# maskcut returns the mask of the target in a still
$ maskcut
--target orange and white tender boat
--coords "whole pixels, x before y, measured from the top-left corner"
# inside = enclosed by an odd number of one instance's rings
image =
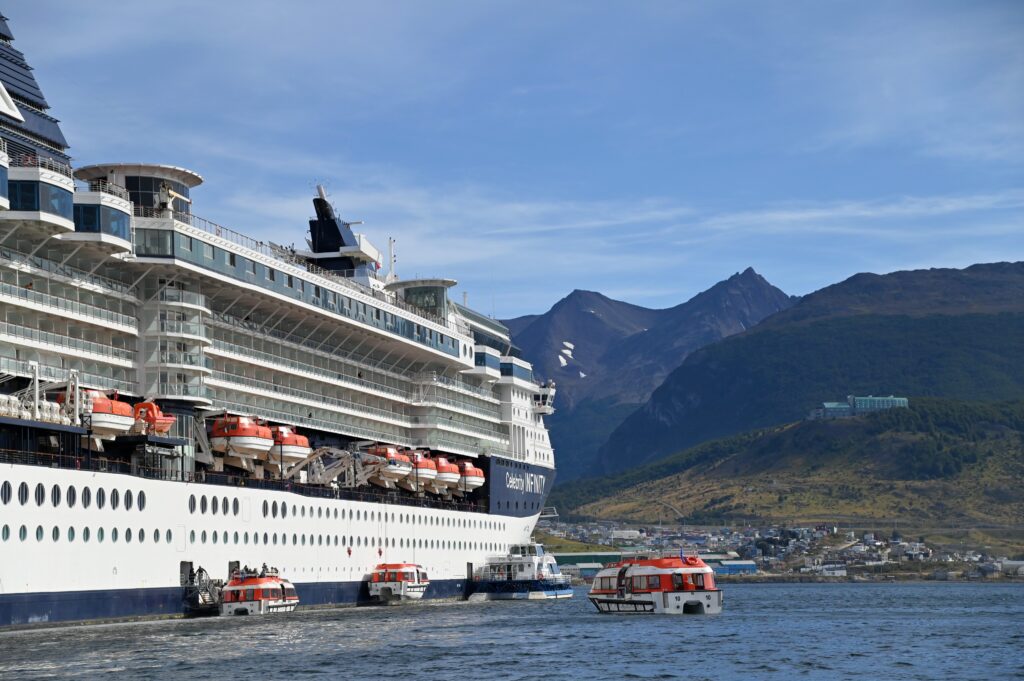
[[[472,491],[478,488],[484,484],[485,479],[483,470],[473,465],[472,461],[464,460],[457,463],[461,476],[458,486],[458,490],[463,493]]]
[[[85,400],[85,412],[90,414],[90,424],[92,432],[99,437],[109,439],[127,433],[135,423],[135,417],[132,407],[129,403],[118,400],[116,391],[111,398],[99,390],[86,390],[82,392]]]
[[[627,559],[599,571],[594,580],[588,598],[601,613],[714,614],[721,613],[723,605],[723,592],[715,586],[713,570],[694,554],[671,557],[644,559]]]
[[[258,571],[245,568],[235,571],[222,591],[223,598],[221,608],[221,615],[257,615],[293,611],[299,603],[299,598],[292,583],[288,580],[280,577],[276,568],[267,568],[265,564],[262,569]]]
[[[255,417],[225,415],[216,419],[213,426],[210,439],[211,446],[214,451],[234,454],[235,456],[252,458],[261,457],[269,451],[274,445],[274,438],[270,427],[262,423]]]
[[[375,465],[375,472],[367,479],[373,484],[390,489],[394,489],[397,481],[404,479],[413,471],[413,465],[409,457],[399,452],[396,447],[386,446],[373,446],[361,454],[365,462]]]
[[[270,427],[274,443],[268,458],[275,460],[282,459],[287,463],[296,463],[308,457],[312,450],[306,436],[298,434],[292,426],[284,425],[278,425]]]
[[[448,491],[457,489],[461,479],[461,474],[457,465],[448,461],[447,457],[441,456],[435,456],[434,460],[437,471],[436,483],[438,487]]]
[[[437,475],[436,463],[421,450],[413,450],[410,454],[410,458],[413,468],[412,473],[396,483],[401,487],[413,492],[424,491],[436,492],[434,485]]]
[[[372,600],[385,604],[395,603],[405,600],[418,600],[422,598],[429,585],[429,578],[421,565],[405,563],[386,563],[377,565],[374,569],[368,584],[368,589]]]
[[[158,435],[164,435],[168,434],[176,421],[176,417],[171,415],[165,415],[157,404],[150,402],[139,402],[134,407],[134,418],[137,425],[141,427],[142,431],[147,434]]]

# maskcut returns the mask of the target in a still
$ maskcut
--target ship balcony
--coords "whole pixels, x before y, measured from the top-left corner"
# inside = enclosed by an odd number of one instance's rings
[[[158,352],[152,354],[147,361],[147,365],[155,366],[159,369],[180,369],[204,375],[212,374],[214,365],[212,359],[205,357],[201,353],[178,352]]]
[[[100,180],[94,180],[88,184],[88,189],[76,192],[74,196],[73,214],[75,226],[75,233],[61,235],[60,240],[89,243],[111,254],[132,252],[132,205],[127,191],[122,187]]]
[[[212,401],[207,397],[207,390],[205,386],[197,384],[167,383],[156,382],[149,385],[145,393],[148,398],[160,400],[174,400],[191,402],[208,406]]]
[[[489,441],[501,443],[507,445],[509,441],[508,435],[496,429],[482,427],[456,420],[452,417],[422,416],[413,416],[412,421],[412,430],[438,429],[477,438],[484,438]]]
[[[112,330],[135,335],[138,331],[136,317],[52,295],[23,286],[18,286],[5,282],[0,282],[0,301],[29,309],[100,326]]]
[[[157,300],[164,306],[193,309],[199,311],[209,314],[211,312],[205,295],[195,292],[169,288],[164,288],[158,293]]]
[[[8,322],[0,322],[0,341],[33,348],[43,351],[127,367],[134,367],[137,353],[132,350],[115,347],[110,344],[79,339]]]
[[[31,155],[18,155],[10,159],[10,166],[7,172],[8,210],[0,214],[0,219],[16,222],[20,227],[39,229],[47,236],[75,231],[73,211],[74,182],[70,166],[48,158]]]
[[[166,320],[155,320],[146,330],[147,335],[158,335],[183,338],[199,342],[208,345],[212,345],[212,340],[207,337],[205,326],[201,323],[193,322]]]

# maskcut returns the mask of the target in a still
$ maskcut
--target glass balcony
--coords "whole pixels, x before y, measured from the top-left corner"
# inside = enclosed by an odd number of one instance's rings
[[[79,382],[82,387],[102,389],[116,389],[123,393],[130,394],[135,394],[135,383],[125,381],[102,375],[78,371]],[[29,362],[6,357],[0,357],[0,373],[29,377],[33,375],[32,369]],[[64,382],[68,380],[70,371],[65,368],[39,363],[39,374],[40,380],[48,382]]]
[[[7,283],[0,283],[0,296],[15,298],[43,309],[48,308],[62,312],[88,317],[103,325],[114,324],[131,329],[133,333],[137,331],[137,319],[133,316],[126,315],[91,305],[77,302]]]
[[[448,418],[433,416],[416,416],[412,418],[413,428],[420,428],[425,427],[455,429],[476,434],[489,439],[504,442],[508,442],[509,435],[497,429],[488,428],[466,423],[453,418]]]
[[[61,348],[65,352],[72,353],[85,352],[111,360],[135,363],[136,351],[116,348],[111,345],[78,339],[19,325],[4,322],[0,322],[0,334],[4,334],[35,343],[40,343]]]
[[[159,352],[154,359],[156,363],[167,365],[172,365],[192,367],[203,371],[207,373],[213,370],[214,365],[212,360],[197,353]]]
[[[209,311],[206,295],[195,292],[169,288],[165,288],[160,291],[157,299],[161,302],[177,303],[186,304],[202,308]]]
[[[172,335],[185,335],[198,337],[207,340],[205,327],[202,323],[166,320],[156,320],[155,323],[150,325],[149,331],[159,331],[160,333]]]
[[[52,275],[74,285],[86,284],[100,290],[104,293],[118,295],[128,299],[132,302],[137,302],[136,291],[119,281],[84,271],[68,265],[58,263],[35,255],[30,256],[8,248],[0,247],[0,265],[4,263],[30,273],[40,272]]]
[[[190,384],[168,383],[154,383],[150,387],[146,394],[153,394],[158,397],[177,397],[208,401],[206,386]]]

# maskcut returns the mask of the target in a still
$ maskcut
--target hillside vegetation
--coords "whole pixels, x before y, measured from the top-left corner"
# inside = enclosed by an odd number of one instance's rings
[[[911,407],[836,421],[803,421],[711,441],[615,476],[575,482],[556,488],[552,500],[564,515],[652,522],[678,515],[690,522],[763,520],[803,522],[889,523],[934,532],[950,532],[968,528],[983,529],[994,542],[1024,547],[1024,400],[994,403],[912,398]]]

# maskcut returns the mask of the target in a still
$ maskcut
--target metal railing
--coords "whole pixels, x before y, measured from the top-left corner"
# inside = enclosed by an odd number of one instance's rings
[[[136,352],[132,350],[120,349],[107,344],[84,340],[6,322],[0,322],[0,334],[5,334],[26,340],[58,347],[70,351],[82,351],[101,356],[131,362],[135,361]]]
[[[72,168],[68,165],[48,157],[43,157],[33,154],[20,154],[13,156],[10,160],[10,167],[34,167],[49,170],[64,175],[69,178],[73,179],[73,173]]]
[[[206,338],[206,332],[205,327],[202,323],[168,320],[156,320],[147,331],[152,331],[157,330],[161,333],[179,335],[187,335]]]
[[[159,292],[158,299],[161,302],[182,303],[197,306],[209,310],[206,296],[202,294],[194,292],[171,288],[164,288]]]
[[[442,427],[467,431],[490,439],[507,442],[509,439],[509,435],[496,429],[491,429],[470,424],[457,420],[452,417],[445,418],[434,416],[421,417],[417,416],[412,418],[413,427],[420,425],[424,425],[432,427]]]
[[[135,289],[113,279],[85,271],[68,265],[62,264],[34,255],[30,256],[5,247],[0,247],[0,260],[7,260],[16,268],[34,268],[58,276],[74,284],[84,283],[102,289],[107,292],[129,297],[134,303],[136,299]]]
[[[297,398],[358,412],[360,416],[365,414],[403,422],[404,427],[410,424],[408,413],[386,410],[338,398],[327,396],[269,382],[214,370],[211,379],[245,386],[277,394],[286,395]]]
[[[206,386],[174,383],[157,383],[151,384],[147,394],[153,394],[163,396],[181,396],[208,399]]]
[[[180,365],[213,370],[213,363],[211,359],[195,353],[159,352],[157,362],[161,364]]]
[[[340,419],[331,420],[308,416],[308,408],[298,409],[296,405],[283,402],[278,404],[296,407],[295,411],[291,412],[263,407],[241,402],[213,397],[211,400],[216,408],[221,408],[244,414],[257,414],[262,417],[283,423],[323,430],[401,446],[411,444],[407,437],[397,431],[389,431],[377,430],[356,425]]]
[[[474,395],[498,402],[499,400],[494,396],[492,391],[469,383],[438,374],[435,372],[422,372],[411,377],[414,382],[427,384],[434,383],[440,384],[451,389],[470,393]]]
[[[105,193],[122,199],[127,201],[131,200],[128,191],[125,187],[109,182],[104,179],[97,179],[88,181],[88,191]]]
[[[0,282],[0,295],[17,298],[24,301],[61,310],[75,314],[94,318],[101,321],[127,327],[136,330],[138,325],[135,317],[112,311],[92,305],[70,300],[42,292],[3,282]]]
[[[431,396],[427,395],[413,398],[415,402],[422,404],[426,406],[433,405],[441,405],[472,412],[486,417],[500,420],[500,411],[499,407],[495,406],[491,409],[486,409],[473,404],[435,395]]]
[[[135,383],[78,370],[79,383],[81,387],[107,389],[116,389],[123,393],[134,394],[135,390]],[[0,357],[0,373],[29,377],[33,376],[33,371],[28,361],[24,361],[6,357]],[[70,369],[39,363],[39,379],[49,382],[63,382],[68,380]]]

